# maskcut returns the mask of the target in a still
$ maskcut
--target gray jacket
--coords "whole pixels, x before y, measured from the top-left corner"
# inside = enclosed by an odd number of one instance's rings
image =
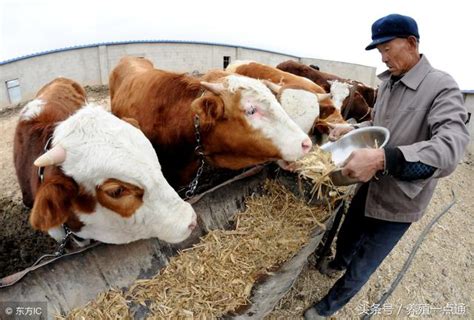
[[[378,91],[377,101],[374,107],[372,124],[376,126],[383,126],[390,130],[390,139],[387,146],[398,147],[402,152],[406,160],[410,162],[421,162],[437,168],[433,176],[427,179],[411,181],[400,181],[391,176],[384,176],[370,181],[366,204],[366,216],[386,220],[400,222],[414,222],[420,219],[429,203],[439,178],[444,177],[452,173],[463,156],[470,138],[465,123],[467,119],[467,113],[460,90],[452,77],[448,74],[432,67],[424,55],[419,62],[397,82],[391,87],[390,80],[390,73],[386,71],[378,76],[382,81]]]

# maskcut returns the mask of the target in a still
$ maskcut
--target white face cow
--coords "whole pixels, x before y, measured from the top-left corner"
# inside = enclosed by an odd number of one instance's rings
[[[223,85],[219,83],[213,84],[215,92],[226,90],[232,93],[240,91],[241,99],[240,104],[244,109],[245,117],[251,127],[259,131],[277,147],[282,157],[286,161],[294,161],[300,158],[310,150],[312,146],[312,142],[308,136],[288,115],[277,100],[268,87],[258,80],[243,76],[237,75],[226,75]],[[222,87],[216,90],[217,86]]]
[[[334,104],[335,107],[339,110],[341,110],[344,100],[349,96],[352,85],[348,83],[342,82],[336,80],[334,81],[327,81],[331,84],[330,90]]]
[[[80,190],[96,203],[91,212],[82,212],[77,208],[73,211],[83,226],[75,234],[86,239],[94,239],[108,243],[126,243],[140,239],[155,237],[171,243],[181,242],[189,236],[196,225],[196,215],[191,205],[181,199],[164,178],[155,152],[151,144],[140,130],[100,108],[88,105],[82,108],[57,126],[54,131],[52,144],[53,148],[34,162],[36,166],[45,166],[55,164],[79,186]],[[47,192],[42,192],[40,187],[33,210],[41,208],[41,201],[49,201]],[[60,226],[49,229],[50,236],[57,238],[62,236]]]

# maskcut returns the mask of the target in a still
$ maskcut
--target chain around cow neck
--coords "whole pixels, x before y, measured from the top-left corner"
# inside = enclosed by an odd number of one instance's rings
[[[194,194],[199,182],[199,180],[202,175],[205,163],[204,158],[205,160],[204,150],[201,142],[200,127],[200,121],[199,117],[196,113],[194,116],[194,127],[196,142],[196,146],[194,150],[195,154],[199,157],[200,164],[194,178],[188,186],[188,190],[185,193],[185,199],[191,198]]]

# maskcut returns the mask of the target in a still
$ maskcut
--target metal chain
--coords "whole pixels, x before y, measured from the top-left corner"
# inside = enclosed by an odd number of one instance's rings
[[[47,254],[43,255],[34,262],[30,267],[31,268],[36,266],[37,265],[46,258],[51,258],[58,257],[63,255],[65,251],[65,247],[69,238],[73,233],[72,232],[66,225],[62,225],[63,228],[66,233],[59,243],[59,244],[55,252],[51,254]]]
[[[200,156],[200,164],[198,169],[196,175],[189,185],[188,189],[185,193],[185,199],[188,199],[192,197],[198,185],[201,176],[203,172],[205,163],[204,158],[204,154],[201,142],[200,127],[200,122],[199,117],[196,113],[194,116],[194,127],[196,142],[196,146],[194,151],[196,155]]]
[[[189,189],[185,192],[185,199],[188,199],[192,197],[198,185],[200,177],[201,177],[205,163],[202,157],[200,161],[201,162],[195,177],[189,185]]]
[[[64,237],[62,239],[55,253],[53,254],[56,256],[60,256],[64,254],[66,244],[67,244],[69,237],[73,234],[71,230],[65,225],[62,225],[66,233]]]
[[[194,117],[194,126],[196,141],[195,153],[200,156],[204,156],[203,149],[201,144],[200,125],[200,120],[198,115],[196,114]]]

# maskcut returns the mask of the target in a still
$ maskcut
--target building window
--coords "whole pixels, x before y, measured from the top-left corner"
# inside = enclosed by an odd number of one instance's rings
[[[223,67],[225,70],[228,65],[229,65],[230,61],[230,56],[223,56]]]
[[[20,83],[18,79],[14,79],[12,80],[8,80],[5,82],[8,93],[9,99],[11,104],[19,103],[22,99],[21,96]]]

